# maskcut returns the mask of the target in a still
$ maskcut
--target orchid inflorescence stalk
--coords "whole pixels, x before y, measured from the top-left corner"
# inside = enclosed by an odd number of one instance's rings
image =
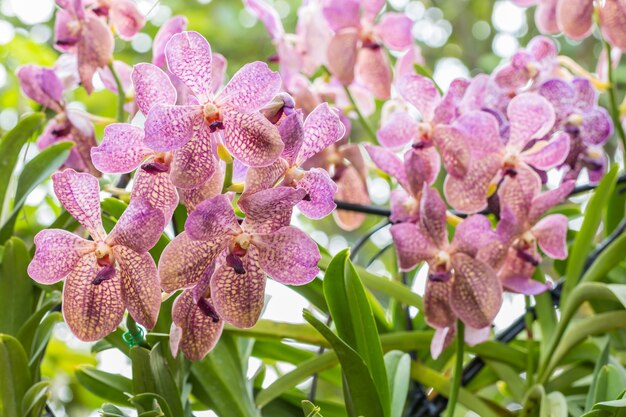
[[[175,356],[181,350],[190,360],[200,360],[217,344],[225,322],[240,327],[254,327],[264,307],[266,276],[288,285],[306,285],[318,275],[319,249],[313,239],[290,223],[295,208],[309,219],[319,220],[333,213],[340,228],[355,231],[366,217],[357,210],[337,210],[335,199],[347,202],[345,208],[368,206],[369,160],[397,185],[390,196],[390,227],[401,271],[408,272],[423,264],[429,269],[423,307],[427,323],[436,329],[430,351],[436,359],[453,339],[457,328],[464,328],[464,340],[471,345],[485,341],[502,304],[504,291],[536,296],[552,286],[532,279],[534,271],[545,259],[567,259],[568,217],[548,211],[568,198],[580,177],[599,183],[609,163],[603,147],[613,135],[614,121],[598,103],[597,79],[571,72],[558,57],[557,45],[547,37],[537,37],[491,73],[453,81],[443,93],[432,79],[414,71],[423,60],[411,37],[411,18],[387,11],[382,0],[311,1],[302,6],[296,34],[286,34],[276,11],[262,0],[244,0],[245,7],[263,21],[278,51],[279,72],[258,61],[244,65],[225,83],[227,62],[199,32],[188,31],[186,18],[177,15],[164,24],[154,40],[153,61],[132,66],[113,60],[113,28],[120,38],[129,39],[143,27],[145,19],[128,0],[84,3],[58,0],[55,46],[63,53],[55,69],[26,65],[17,72],[24,94],[56,114],[38,140],[40,148],[65,139],[77,144],[61,171],[51,176],[56,197],[89,235],[89,239],[61,230],[44,230],[35,237],[36,251],[28,272],[37,281],[47,285],[65,279],[63,314],[72,332],[82,340],[99,340],[118,328],[126,309],[135,321],[149,329],[155,326],[164,294],[178,294],[173,306],[170,347]],[[64,92],[82,85],[90,94],[96,72],[106,87],[122,96],[119,115],[145,116],[108,124],[98,145],[90,116],[66,106]],[[129,206],[108,235],[100,217],[98,175],[133,173]],[[184,230],[172,239],[156,264],[149,252],[170,222],[180,201],[188,212]],[[367,117],[376,111],[375,98],[383,102],[376,143],[358,144],[350,119],[359,119],[369,131]],[[608,0],[601,11],[601,26],[609,43],[623,40],[608,12],[616,3]],[[561,0],[556,24],[542,20],[546,33],[562,25],[567,35],[572,26]]]

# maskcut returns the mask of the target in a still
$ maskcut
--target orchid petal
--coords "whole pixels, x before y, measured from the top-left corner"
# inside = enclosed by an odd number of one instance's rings
[[[112,61],[113,55],[114,41],[113,36],[109,28],[102,19],[92,14],[88,14],[86,19],[82,24],[82,35],[77,45],[77,54],[79,66],[79,73],[82,84],[89,95],[93,90],[93,85],[92,78],[97,69],[106,66]]]
[[[357,28],[359,25],[359,13],[360,5],[358,0],[344,0],[346,1],[334,2],[329,2],[324,6],[322,11],[325,19],[332,30],[336,32],[348,28]]]
[[[377,166],[380,169],[397,180],[405,189],[409,189],[407,176],[404,169],[404,165],[400,158],[393,152],[387,149],[369,144],[363,145],[373,161]]]
[[[299,180],[297,186],[305,190],[310,198],[300,201],[297,206],[302,213],[309,218],[314,219],[320,219],[325,217],[333,211],[336,207],[334,200],[335,193],[337,192],[337,186],[334,181],[330,178],[328,172],[320,168],[313,168],[304,174],[303,178]]]
[[[218,247],[225,241],[230,234],[238,233],[240,228],[231,203],[227,196],[221,194],[203,202],[189,215],[185,224],[185,229],[189,238],[193,240],[198,240],[209,241]]]
[[[556,4],[556,16],[559,28],[570,38],[578,40],[584,39],[591,33],[593,22],[594,3],[590,0],[572,0],[568,1],[558,1]]]
[[[178,204],[178,194],[170,178],[170,172],[152,172],[141,168],[135,172],[133,187],[131,194],[131,199],[142,199],[149,203],[154,208],[161,210],[167,223],[170,219],[174,211]],[[147,164],[151,163],[154,159],[148,159]]]
[[[189,31],[175,34],[171,37],[165,48],[165,53],[169,70],[192,91],[201,103],[207,103],[212,95],[212,54],[210,45],[204,37],[197,32]]]
[[[167,74],[158,67],[148,63],[141,63],[134,66],[132,74],[132,78],[135,94],[135,102],[143,114],[147,116],[151,108],[157,105],[175,105],[177,96],[176,90]]]
[[[566,199],[568,195],[572,192],[575,186],[575,181],[572,180],[566,181],[557,188],[543,193],[534,197],[531,206],[528,216],[529,222],[532,224],[536,222],[546,211]]]
[[[626,50],[626,6],[623,1],[617,0],[606,0],[603,7],[599,9],[600,24],[603,34],[609,43],[622,50]]]
[[[278,187],[257,192],[244,198],[238,199],[238,205],[246,215],[243,225],[243,229],[249,233],[271,233],[281,228],[290,224],[292,212],[292,208],[304,198],[307,191],[301,188],[295,189],[291,187]]]
[[[216,170],[217,161],[214,155],[213,146],[212,142],[207,140],[197,133],[182,147],[174,151],[174,156],[171,165],[171,180],[174,185],[183,189],[190,189],[198,187],[209,179],[213,175]]]
[[[329,70],[333,76],[337,78],[341,84],[346,86],[351,84],[355,76],[354,71],[357,60],[357,45],[359,38],[358,33],[354,30],[349,29],[336,33],[329,43],[327,51],[327,59]]]
[[[130,172],[136,168],[152,151],[144,145],[144,133],[143,129],[129,124],[119,123],[115,123],[105,126],[103,140],[100,145],[91,149],[91,158],[95,167],[100,171],[113,174]]]
[[[614,129],[612,120],[607,110],[601,107],[595,107],[595,108],[587,112],[583,116],[583,122],[580,128],[580,136],[585,144],[596,145],[602,145],[606,143],[612,135]]]
[[[304,140],[304,123],[301,110],[297,110],[282,119],[278,128],[281,138],[284,144],[284,148],[281,157],[291,164],[294,164],[301,150]]]
[[[173,150],[182,147],[193,137],[197,125],[203,124],[202,113],[202,107],[197,105],[154,105],[148,114],[145,123],[145,144],[156,151],[164,152]]]
[[[416,195],[420,192],[424,184],[432,185],[437,178],[440,168],[440,162],[439,155],[434,147],[428,147],[424,148],[410,149],[404,154],[404,170],[406,174],[408,190],[411,194]]]
[[[304,123],[304,135],[303,142],[295,163],[299,165],[322,150],[333,144],[342,138],[345,132],[345,127],[341,122],[337,113],[330,108],[327,103],[323,103],[318,106],[309,114]]]
[[[271,6],[262,0],[244,0],[244,4],[247,10],[248,10],[260,20],[265,26],[273,41],[274,40],[278,40],[284,36],[284,30],[281,19],[274,7]]]
[[[243,113],[251,113],[256,111],[271,101],[271,100],[278,92],[281,86],[281,79],[279,74],[271,70],[266,63],[258,61],[245,65],[234,75],[226,86],[219,94],[215,100],[216,105],[220,106],[227,105]]]
[[[153,40],[153,54],[152,63],[162,69],[166,63],[165,51],[166,45],[173,35],[183,32],[187,26],[187,18],[183,16],[177,15],[166,21],[159,29]]]
[[[153,247],[159,239],[166,225],[165,220],[164,213],[151,205],[140,197],[132,200],[124,212],[107,238],[106,243],[113,245],[120,245],[125,246],[141,254]]]
[[[413,22],[406,14],[389,12],[391,13],[385,13],[380,19],[375,28],[382,40],[390,49],[397,50],[404,50],[410,47],[412,43],[411,28],[412,30]]]
[[[422,116],[424,121],[429,122],[433,120],[435,110],[441,100],[441,98],[432,80],[419,75],[410,75],[403,78],[398,84],[398,91],[405,100],[415,106]]]
[[[528,276],[516,275],[512,275],[504,279],[502,283],[506,290],[515,293],[527,295],[539,295],[551,289],[551,285],[547,283],[542,283]]]
[[[434,244],[439,247],[443,247],[447,241],[447,221],[446,206],[436,189],[428,187],[424,187],[420,207],[420,222]]]
[[[567,217],[561,214],[553,214],[542,219],[532,228],[532,232],[537,239],[537,241],[543,252],[554,259],[566,259],[568,255],[566,237],[567,239],[568,221]]]
[[[128,0],[117,0],[112,3],[109,12],[109,19],[121,39],[129,40],[139,32],[146,25],[146,18],[136,6],[135,2]]]
[[[251,168],[247,170],[245,178],[244,192],[246,195],[250,194],[273,187],[285,174],[289,167],[287,163],[284,159],[280,158],[270,165],[265,167]]]
[[[366,182],[352,164],[344,169],[339,178],[335,181],[337,185],[336,199],[351,203],[367,205],[371,202],[368,192]],[[344,230],[350,231],[358,228],[365,220],[367,216],[362,213],[344,210],[335,210],[333,214],[338,225]]]
[[[507,113],[511,126],[511,131],[508,145],[517,148],[521,150],[531,139],[539,139],[546,135],[553,127],[555,120],[555,113],[553,108],[549,102],[541,96],[535,93],[524,93],[513,98],[507,108]]]
[[[16,75],[24,94],[44,107],[49,108],[58,113],[62,111],[61,105],[64,86],[61,81],[52,69],[31,65],[25,65],[17,68]]]
[[[355,67],[355,79],[364,86],[377,98],[384,100],[389,99],[391,94],[391,87],[392,79],[391,66],[385,50],[381,47],[376,46],[374,47],[363,47],[359,49]]]
[[[547,141],[541,141],[531,148],[523,152],[523,161],[539,170],[546,170],[560,165],[564,163],[570,151],[570,135],[564,132],[557,132],[554,136]]]
[[[488,192],[491,181],[495,176],[501,167],[501,162],[499,154],[491,154],[479,160],[473,161],[467,173],[462,179],[458,179],[452,176],[447,176],[444,185],[444,193],[449,204],[456,210],[466,213],[474,213],[484,209],[487,205]]]
[[[400,148],[408,143],[416,141],[418,132],[418,124],[406,111],[397,111],[390,114],[386,121],[377,132],[377,139],[381,145],[394,149]]]
[[[450,326],[454,326],[456,321],[456,316],[451,307],[450,299],[453,283],[453,278],[446,281],[436,281],[428,279],[424,296],[424,313],[427,323],[431,326],[437,328],[446,328]]]
[[[391,226],[390,231],[393,238],[398,256],[399,266],[401,271],[410,271],[421,262],[430,259],[436,255],[437,248],[430,238],[427,231],[423,230],[420,226],[412,223],[399,223]]]
[[[224,172],[218,168],[210,178],[204,183],[198,187],[193,189],[182,189],[181,192],[183,201],[189,213],[190,212],[194,211],[198,205],[207,199],[214,197],[222,193],[224,178]]]

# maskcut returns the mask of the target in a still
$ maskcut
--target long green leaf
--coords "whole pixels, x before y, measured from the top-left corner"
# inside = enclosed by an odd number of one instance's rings
[[[596,189],[587,206],[582,226],[572,246],[571,252],[568,258],[568,262],[565,277],[565,281],[561,298],[561,306],[563,306],[572,290],[579,280],[585,263],[601,221],[603,210],[614,190],[617,177],[618,166],[614,165],[611,169],[605,176]]]
[[[20,152],[25,143],[40,129],[45,119],[44,113],[35,113],[23,117],[16,126],[3,137],[0,141],[0,171],[3,175],[0,175],[0,217],[5,206],[6,196],[9,184]]]
[[[46,316],[41,322],[36,331],[31,348],[30,354],[29,365],[31,368],[31,372],[34,376],[38,374],[40,364],[53,332],[54,326],[58,323],[63,321],[63,315],[59,312],[53,312]]]
[[[402,417],[409,388],[410,378],[410,356],[406,353],[398,351],[391,351],[386,354],[384,358],[387,371],[387,377],[389,382],[391,398],[391,417]]]
[[[46,402],[48,398],[50,386],[50,381],[40,381],[32,386],[25,394],[22,403],[22,413],[23,417],[40,417],[45,407]]]
[[[161,352],[161,346],[158,345],[153,347],[150,353],[150,367],[157,389],[156,393],[162,396],[167,402],[174,416],[183,416],[183,406],[181,402],[181,396],[174,380],[173,374],[168,366],[166,361]]]
[[[33,282],[27,274],[27,267],[30,261],[30,257],[27,249],[24,243],[18,237],[13,237],[5,243],[3,260],[0,266],[0,333],[4,333],[16,336],[20,328],[28,319],[35,310],[35,296],[38,291]]]
[[[31,378],[27,360],[27,356],[18,340],[9,335],[0,334],[0,416],[5,417],[22,417],[22,400],[31,385]]]
[[[86,365],[76,369],[76,376],[81,385],[96,395],[105,400],[120,405],[128,405],[128,396],[132,391],[132,381],[124,376],[109,373],[99,370],[90,365]]]
[[[329,265],[324,276],[324,294],[339,337],[349,346],[356,351],[365,362],[375,384],[384,411],[384,415],[389,416],[391,412],[390,395],[382,348],[373,314],[364,289],[357,273],[348,257],[349,249],[338,252]],[[332,343],[324,334],[327,340]]]
[[[585,405],[585,411],[590,411],[594,403],[601,401],[596,399],[595,395],[596,387],[598,384],[599,375],[603,367],[608,363],[609,357],[609,348],[610,344],[608,340],[607,340],[602,351],[602,353],[599,359],[595,364],[594,371],[592,377],[592,382],[590,386]]]
[[[329,342],[332,346],[338,358],[343,370],[346,383],[344,386],[344,392],[349,394],[349,398],[346,402],[347,409],[354,412],[353,416],[362,416],[383,417],[385,414],[384,410],[375,381],[374,381],[366,363],[360,355],[343,340],[333,333],[329,328],[316,318],[309,312],[304,310],[304,318],[320,332]]]
[[[43,150],[25,165],[19,177],[12,211],[8,218],[0,230],[0,244],[4,243],[10,236],[13,230],[14,225],[20,210],[25,202],[28,195],[50,175],[60,167],[68,157],[70,150],[73,146],[73,142],[65,141],[56,143]]]
[[[624,259],[624,253],[626,253],[626,234],[623,234],[619,237],[603,250],[586,272],[581,279],[582,282],[592,282],[599,281],[605,278],[610,271]]]

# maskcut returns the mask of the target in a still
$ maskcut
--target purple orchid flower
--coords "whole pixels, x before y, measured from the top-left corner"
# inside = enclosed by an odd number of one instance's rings
[[[195,286],[213,264],[215,269],[210,278],[210,292],[212,303],[218,315],[228,322],[240,327],[249,327],[255,324],[261,312],[264,302],[265,274],[282,283],[292,285],[300,285],[310,282],[319,272],[317,266],[320,256],[317,246],[304,232],[289,226],[293,206],[304,198],[306,190],[287,187],[280,187],[254,193],[238,204],[246,216],[241,226],[235,216],[231,202],[226,195],[219,195],[203,202],[188,216],[184,232],[175,238],[165,249],[159,262],[159,270],[162,288],[167,292]]]
[[[602,147],[613,134],[613,123],[607,110],[597,105],[598,95],[589,80],[582,78],[576,78],[569,82],[558,79],[552,79],[545,82],[539,87],[537,92],[548,100],[553,105],[556,115],[555,128],[569,133],[571,146],[565,163],[570,168],[566,178],[576,179],[582,169],[586,168],[589,174],[590,183],[597,183],[602,177],[606,169],[607,159]]]
[[[89,154],[92,147],[96,146],[95,136],[93,126],[87,114],[74,109],[67,108],[63,96],[64,85],[53,69],[32,65],[26,65],[19,68],[16,73],[24,94],[44,107],[56,112],[56,116],[50,120],[37,142],[38,148],[43,149],[59,141],[69,141],[74,142],[76,146],[72,149],[68,158],[63,165],[80,171],[87,171],[95,175],[100,175],[92,163]]]
[[[452,243],[448,242],[446,223],[446,207],[437,191],[425,185],[420,203],[420,217],[418,222],[394,224],[390,229],[397,251],[400,270],[409,271],[422,262],[428,262],[429,276],[424,297],[424,311],[428,324],[437,329],[437,334],[431,347],[432,354],[436,357],[444,347],[446,336],[452,332],[457,319],[462,320],[470,329],[468,340],[475,344],[485,339],[489,333],[489,327],[500,309],[502,302],[502,286],[493,268],[502,256],[503,246],[486,217],[479,215],[472,216],[464,220],[458,225]]]
[[[212,55],[209,43],[197,32],[183,32],[172,36],[166,47],[166,54],[169,70],[193,92],[199,104],[181,105],[156,105],[149,112],[145,125],[145,143],[154,150],[164,152],[178,149],[188,157],[188,170],[203,174],[203,181],[209,178],[215,170],[212,151],[215,140],[220,139],[233,156],[248,166],[267,166],[276,160],[284,148],[278,129],[257,111],[265,105],[276,95],[281,83],[280,76],[270,70],[266,64],[259,62],[248,64],[238,71],[222,91],[214,97],[212,75]]]
[[[391,192],[391,213],[390,220],[395,223],[402,222],[413,222],[419,220],[419,208],[424,184],[431,185],[436,179],[439,169],[439,157],[431,158],[423,152],[418,152],[412,149],[405,152],[403,161],[390,150],[366,143],[365,148],[376,165],[383,171],[397,180],[402,188]],[[432,152],[437,152],[431,146]],[[433,166],[432,161],[438,163]]]
[[[63,294],[63,312],[65,320],[72,332],[81,340],[90,341],[101,339],[115,330],[120,322],[126,308],[136,321],[149,329],[155,325],[160,307],[161,297],[156,266],[152,258],[147,252],[158,240],[165,226],[165,220],[162,212],[141,199],[133,199],[111,232],[107,235],[102,225],[100,214],[98,180],[91,175],[68,169],[54,174],[52,178],[55,194],[63,206],[87,231],[93,240],[87,240],[64,230],[55,229],[43,230],[35,236],[36,253],[28,268],[29,275],[37,282],[48,285],[65,279]]]
[[[97,15],[108,19],[109,22],[121,39],[129,40],[135,36],[146,24],[146,18],[137,7],[136,3],[131,0],[98,0],[91,5],[91,10]]]
[[[171,38],[173,36],[186,30],[188,21],[185,16],[178,15],[171,18],[162,25],[154,38],[152,51],[153,53],[152,63],[160,68],[164,68],[166,65],[166,59],[165,50],[167,43]]]
[[[525,188],[525,184],[508,177],[503,182],[498,193],[501,210],[501,219],[497,230],[502,241],[507,243],[508,251],[506,258],[498,273],[504,288],[510,291],[530,295],[536,295],[549,289],[551,285],[542,283],[532,279],[532,275],[541,260],[538,252],[537,245],[547,255],[554,259],[567,259],[566,237],[568,226],[568,218],[561,214],[552,214],[542,218],[543,214],[549,209],[562,201],[570,194],[574,187],[575,181],[566,181],[560,187],[540,194],[533,188]]]
[[[306,171],[300,168],[304,162],[317,153],[341,139],[346,131],[336,112],[325,103],[320,105],[312,112],[308,116],[304,122],[300,111],[294,111],[280,122],[279,129],[285,147],[280,158],[269,166],[260,168],[251,168],[247,171],[243,199],[256,192],[273,187],[282,178],[281,185],[306,190],[305,199],[297,204],[301,212],[308,217],[314,219],[320,219],[331,213],[336,207],[334,196],[338,188],[325,169],[317,168],[312,168]]]
[[[506,145],[501,141],[497,119],[490,113],[477,111],[464,114],[449,126],[440,126],[435,134],[438,138],[439,148],[448,173],[444,187],[447,200],[452,207],[462,212],[471,213],[485,209],[491,187],[498,184],[501,178],[508,176],[514,177],[531,188],[540,189],[542,181],[534,169],[544,171],[563,164],[570,148],[569,134],[558,132],[548,139],[541,139],[552,130],[555,119],[555,113],[552,106],[546,99],[535,93],[525,93],[512,98],[507,110],[510,132]]]
[[[343,85],[350,85],[354,79],[364,85],[377,97],[381,99],[388,99],[390,95],[391,81],[392,75],[389,61],[382,44],[391,49],[401,51],[408,49],[412,45],[411,29],[413,22],[408,16],[399,13],[387,12],[376,18],[386,2],[378,0],[348,0],[338,2],[326,1],[323,9],[323,13],[330,27],[335,33],[329,44],[327,52],[327,59],[330,71]]]
[[[62,52],[71,52],[76,54],[78,62],[78,70],[81,82],[89,95],[93,90],[92,78],[97,69],[107,66],[112,59],[114,44],[113,36],[105,21],[92,11],[84,9],[82,0],[57,0],[57,4],[62,8],[56,14],[55,29],[55,47]]]
[[[180,161],[179,151],[171,152],[155,152],[144,144],[144,130],[138,126],[122,123],[112,123],[105,128],[103,142],[98,146],[91,149],[91,157],[95,166],[103,172],[112,173],[128,173],[141,166],[136,175],[132,192],[134,196],[143,198],[164,213],[166,219],[169,219],[178,203],[178,195],[173,183],[180,184],[186,184],[183,180],[188,174],[188,170],[180,167],[185,167],[185,161]],[[176,91],[165,73],[154,65],[145,63],[135,66],[131,75],[135,92],[135,101],[142,113],[147,114],[152,107],[158,104],[174,104],[176,100]]]

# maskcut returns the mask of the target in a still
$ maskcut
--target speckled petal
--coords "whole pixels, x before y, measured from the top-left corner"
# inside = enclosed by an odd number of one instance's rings
[[[205,314],[194,300],[191,290],[185,290],[174,302],[172,309],[172,315],[173,325],[180,329],[180,340],[176,345],[176,349],[180,349],[189,360],[196,361],[200,360],[205,357],[207,353],[211,351],[218,341],[222,332],[224,321],[219,319],[216,323],[213,318]],[[213,305],[211,300],[207,298],[207,302]],[[175,356],[174,349],[172,350]]]
[[[34,256],[28,267],[28,273],[31,278],[40,283],[48,285],[57,282],[63,278],[73,270],[84,255],[94,251],[96,245],[93,241],[89,241],[64,230],[54,229],[49,229],[38,232],[34,239],[34,243],[36,248]]]
[[[567,217],[561,214],[553,214],[542,219],[532,228],[532,232],[535,236],[542,251],[553,259],[566,259],[568,254],[566,238],[567,238],[568,222]]]
[[[450,299],[454,277],[446,281],[439,281],[427,280],[424,298],[424,313],[427,323],[431,326],[437,328],[444,328],[455,325],[456,320],[456,316],[451,307]]]
[[[91,156],[94,166],[100,171],[113,174],[130,172],[136,168],[146,156],[152,153],[150,149],[144,145],[144,133],[143,129],[129,124],[119,123],[114,123],[106,126],[104,130],[104,136],[102,141],[98,147],[91,148]]]
[[[547,141],[541,141],[528,150],[523,152],[523,161],[539,170],[546,170],[561,165],[566,159],[569,153],[570,147],[570,135],[564,132],[557,132]]]
[[[306,198],[297,205],[298,209],[307,217],[313,219],[320,219],[325,217],[333,211],[336,207],[334,200],[335,193],[337,192],[337,186],[334,181],[330,178],[328,172],[320,168],[313,168],[306,172],[302,179],[298,181],[298,187],[305,189],[309,198]]]
[[[501,165],[501,160],[499,154],[491,154],[479,160],[473,161],[466,175],[461,180],[449,175],[447,175],[444,185],[444,191],[447,201],[455,209],[467,213],[474,213],[484,209],[487,205],[487,201],[489,185],[499,170]]]
[[[152,329],[156,323],[160,308],[161,302],[161,292],[156,265],[150,254],[146,253],[140,254],[124,246],[118,245],[113,247],[113,251],[119,264],[119,273],[121,281],[121,293],[124,304],[135,321],[148,329]]]
[[[260,267],[265,273],[275,280],[287,285],[302,285],[311,281],[319,272],[317,265],[321,257],[316,243],[304,232],[296,228],[288,226],[282,228],[275,232],[267,234],[253,234],[251,243],[258,249]]]
[[[211,294],[214,305],[218,313],[225,321],[242,328],[252,327],[257,321],[261,313],[264,303],[264,297],[266,277],[259,264],[259,256],[255,247],[251,245],[246,255],[241,260],[246,273],[242,274],[236,273],[233,268],[224,262],[220,262],[211,280]]]
[[[153,207],[162,211],[165,219],[166,223],[170,220],[174,210],[178,204],[178,194],[171,180],[169,171],[163,172],[150,172],[141,168],[136,171],[131,195],[131,199],[142,199],[146,201]],[[150,163],[154,159],[149,159],[145,162]]]
[[[435,109],[440,102],[441,98],[433,82],[428,78],[418,75],[410,75],[403,78],[398,84],[398,91],[403,98],[417,108],[422,116],[423,120],[429,122],[433,120]]]
[[[418,124],[406,111],[396,111],[389,116],[386,121],[377,132],[377,139],[381,145],[389,148],[396,149],[401,147],[416,140],[418,132]]]
[[[345,201],[356,204],[366,205],[371,203],[365,181],[354,166],[350,165],[344,169],[340,177],[335,180],[338,188],[335,196],[337,200]],[[335,220],[341,229],[348,231],[355,230],[364,222],[367,216],[363,214],[352,211],[342,210],[335,210],[333,213]]]
[[[575,187],[575,180],[564,181],[558,188],[543,193],[533,198],[530,210],[528,216],[529,222],[532,224],[536,222],[545,212],[554,206],[565,200]]]
[[[112,60],[114,41],[111,31],[104,21],[94,14],[88,13],[86,19],[82,23],[82,35],[77,45],[77,52],[79,72],[81,83],[89,94],[94,90],[92,79],[94,74],[98,68],[104,67]]]
[[[436,189],[429,187],[424,187],[420,204],[420,221],[424,230],[426,230],[432,241],[437,247],[444,247],[447,241],[447,227],[446,206]]]
[[[432,185],[437,178],[440,168],[440,159],[436,149],[433,146],[420,149],[408,149],[404,155],[404,169],[406,174],[408,187],[409,192],[415,195],[422,189],[424,184]]]
[[[284,144],[284,148],[281,156],[291,164],[295,163],[297,157],[302,147],[304,139],[304,122],[302,112],[301,110],[297,110],[280,120],[278,128],[281,138]]]
[[[197,206],[196,210],[190,213],[185,224],[185,229],[190,239],[195,240],[210,241],[219,246],[230,234],[238,233],[240,229],[231,201],[226,195],[218,195],[205,201]]]
[[[201,103],[207,103],[212,95],[212,54],[210,45],[204,37],[197,32],[189,31],[175,34],[171,37],[165,48],[165,53],[169,70],[192,91]]]
[[[216,169],[217,162],[212,148],[213,144],[200,135],[195,134],[185,145],[174,151],[174,156],[171,165],[171,180],[174,185],[183,189],[190,189],[198,187],[208,180],[214,173]]]
[[[228,107],[224,109],[223,114],[224,133],[226,146],[233,156],[245,164],[251,167],[268,166],[279,157],[283,150],[284,146],[277,128],[259,113],[241,113],[233,108]]]
[[[188,212],[192,211],[201,203],[207,199],[219,195],[222,191],[224,179],[224,173],[222,169],[216,169],[215,173],[204,183],[199,187],[192,189],[182,189],[180,190],[183,202],[187,208]]]
[[[450,125],[438,125],[435,130],[433,137],[434,142],[436,143],[439,150],[448,174],[460,179],[465,176],[469,167],[470,161],[470,150],[467,145],[466,139],[466,135],[461,131],[455,127]]]
[[[171,38],[175,34],[183,32],[187,26],[187,18],[184,16],[178,15],[172,17],[163,24],[155,36],[152,47],[153,53],[152,63],[162,69],[166,64],[165,51],[166,44]]]
[[[532,139],[543,138],[552,128],[555,121],[555,113],[551,104],[543,97],[535,93],[524,93],[513,98],[509,104],[507,109],[507,113],[511,126],[510,138],[507,146],[521,150]]]
[[[508,291],[519,294],[530,295],[538,295],[548,291],[551,287],[551,285],[547,283],[541,283],[528,276],[520,275],[512,275],[505,278],[502,283],[504,288]]]
[[[409,195],[403,188],[399,187],[391,191],[390,196],[390,208],[391,214],[389,219],[392,223],[411,222],[416,222],[419,218],[419,204],[413,196]]]
[[[49,108],[58,113],[62,111],[60,104],[63,98],[63,85],[61,81],[57,76],[54,70],[34,65],[24,65],[17,69],[16,74],[23,92],[28,97],[45,107]]]
[[[165,292],[172,292],[179,289],[191,287],[197,283],[209,266],[213,263],[224,247],[225,242],[199,241],[190,239],[185,231],[172,240],[164,250],[159,260],[158,268],[161,287]]]
[[[571,0],[565,1],[561,0],[556,3],[556,17],[559,28],[570,38],[579,40],[585,38],[592,32],[594,5],[593,0]]]
[[[322,103],[315,108],[307,117],[304,123],[304,137],[303,142],[296,160],[296,164],[301,164],[312,156],[336,142],[342,138],[345,132],[345,128],[339,117],[338,113],[329,107],[327,103]]]
[[[279,187],[260,191],[244,198],[240,198],[237,204],[246,215],[243,225],[244,230],[249,233],[271,233],[281,228],[290,224],[292,208],[304,198],[307,191],[301,188],[295,189],[291,187]]]
[[[141,63],[134,66],[132,74],[132,79],[135,93],[135,102],[144,115],[148,115],[151,108],[156,105],[172,105],[176,104],[177,94],[176,90],[167,74],[158,67],[148,63]]]
[[[382,47],[361,47],[358,52],[355,68],[355,77],[357,81],[363,85],[377,98],[383,100],[390,99],[392,78],[391,67],[386,50]]]
[[[602,145],[608,141],[613,134],[614,127],[610,116],[607,110],[601,107],[595,107],[583,115],[583,123],[580,129],[580,136],[585,144],[598,145]]]
[[[80,224],[84,226],[95,241],[104,240],[106,234],[103,228],[100,213],[100,209],[99,186],[97,178],[87,173],[78,173],[70,168],[53,174],[52,179],[54,191],[61,204]]]
[[[160,105],[152,107],[145,121],[145,144],[152,149],[162,152],[174,150],[183,146],[192,138],[197,127],[204,122],[202,118],[202,107],[195,105],[182,105],[178,106]]]
[[[153,247],[159,239],[166,225],[164,214],[161,210],[151,206],[145,199],[137,198],[132,200],[105,241],[111,245],[123,245],[139,253],[143,253]]]
[[[268,166],[248,169],[245,176],[245,180],[244,191],[245,195],[250,194],[273,187],[285,174],[289,167],[287,163],[284,159],[280,158],[275,161],[275,162]]]
[[[227,105],[243,113],[250,113],[258,110],[269,102],[278,92],[281,86],[281,79],[279,73],[271,70],[266,63],[258,61],[245,65],[233,76],[226,86],[215,99],[216,105],[220,106]]]
[[[109,19],[121,39],[129,40],[139,32],[143,28],[146,23],[146,18],[137,7],[136,3],[131,0],[117,0],[112,3],[109,12]]]
[[[395,243],[398,256],[399,266],[401,271],[409,271],[423,261],[430,259],[436,255],[437,248],[430,238],[427,231],[423,230],[420,226],[412,223],[400,223],[393,225],[390,229],[391,234]]]
[[[66,278],[63,291],[63,315],[66,323],[74,335],[82,341],[95,341],[103,338],[115,330],[121,321],[124,313],[121,291],[121,279],[116,272],[112,277],[96,285],[92,283],[100,268],[97,264],[95,254],[84,255],[75,268]]]
[[[462,253],[457,253],[451,258],[455,273],[450,299],[452,309],[463,322],[475,328],[482,328],[490,325],[498,312],[502,304],[502,289],[499,279],[491,268],[482,262]]]
[[[404,50],[410,47],[412,43],[411,28],[412,30],[413,22],[406,14],[390,12],[383,14],[375,28],[375,30],[388,48],[396,50]]]
[[[409,187],[407,177],[402,160],[393,152],[385,148],[369,144],[365,144],[364,146],[369,155],[378,168],[394,178],[408,191]]]
[[[354,79],[354,70],[357,60],[357,50],[358,34],[356,30],[348,29],[335,34],[328,45],[327,54],[328,67],[330,71],[343,85],[350,85]]]
[[[545,81],[538,89],[537,92],[551,103],[555,111],[556,118],[558,121],[562,121],[569,116],[578,104],[575,91],[571,84],[563,80],[556,78]]]
[[[227,62],[226,58],[222,55],[214,52],[212,63],[212,93],[215,94],[223,86],[226,74]]]
[[[500,133],[499,122],[495,115],[484,111],[472,111],[462,115],[455,121],[453,125],[460,133],[454,146],[459,147],[459,142],[464,141],[470,152],[471,160],[481,159],[491,154],[503,151],[502,141],[500,138]]]

